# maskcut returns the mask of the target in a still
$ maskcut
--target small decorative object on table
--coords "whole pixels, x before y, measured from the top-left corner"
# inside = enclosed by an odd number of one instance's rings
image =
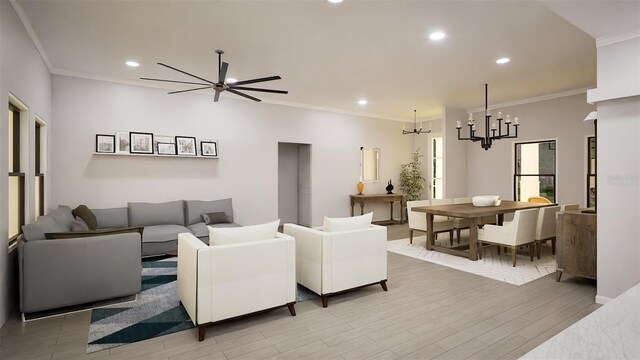
[[[388,184],[385,189],[387,190],[387,194],[393,194],[393,192],[392,192],[394,188],[394,186],[392,184],[391,180],[389,180]]]
[[[475,196],[472,198],[472,202],[474,206],[479,207],[496,206],[500,206],[501,202],[500,196],[496,195],[482,195],[480,196]]]
[[[360,181],[360,182],[357,183],[357,188],[358,192],[357,195],[363,195],[364,183]]]

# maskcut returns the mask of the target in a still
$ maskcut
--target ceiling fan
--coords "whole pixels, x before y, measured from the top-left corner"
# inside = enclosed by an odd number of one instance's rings
[[[282,94],[287,94],[289,91],[281,90],[266,89],[241,86],[243,85],[276,80],[280,80],[281,76],[273,76],[239,81],[231,83],[225,83],[228,68],[229,64],[220,60],[224,51],[220,50],[214,50],[218,55],[218,82],[211,81],[176,68],[163,63],[157,63],[157,64],[197,79],[203,82],[191,82],[142,77],[141,80],[147,80],[174,83],[194,85],[199,85],[202,87],[168,92],[168,94],[173,94],[207,89],[211,89],[215,91],[214,102],[219,102],[220,93],[226,91],[246,98],[258,102],[262,100],[239,91],[237,90],[264,92]]]

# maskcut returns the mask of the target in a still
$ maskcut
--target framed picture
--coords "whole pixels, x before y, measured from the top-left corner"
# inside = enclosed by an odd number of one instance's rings
[[[174,136],[160,135],[154,135],[154,146],[153,146],[157,154],[158,152],[159,154],[159,148],[158,144],[160,143],[169,144],[173,144],[175,149],[175,137]],[[163,148],[167,149],[167,147],[163,145]],[[174,153],[175,155],[175,150],[174,151],[173,155]],[[163,155],[167,155],[169,154],[165,154]]]
[[[129,137],[129,133],[127,132],[116,132],[116,145],[115,152],[118,153],[129,153],[130,148]]]
[[[176,136],[175,139],[176,147],[177,151],[177,155],[186,155],[195,156],[197,155],[196,144],[196,138],[194,137],[180,136]]]
[[[153,133],[129,132],[130,138],[129,137],[130,146],[130,153],[147,154],[154,154],[153,143]]]
[[[96,146],[95,151],[98,153],[115,153],[115,135],[96,134]]]
[[[201,141],[200,143],[201,155],[204,156],[216,157],[218,156],[217,143],[218,142],[212,141]]]
[[[157,144],[156,151],[157,149],[157,154],[162,155],[175,155],[176,153],[176,144],[172,143],[158,142]]]

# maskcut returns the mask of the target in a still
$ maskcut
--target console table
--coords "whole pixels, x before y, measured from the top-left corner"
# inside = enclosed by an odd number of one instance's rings
[[[351,216],[354,216],[354,206],[356,203],[360,203],[361,215],[364,214],[364,207],[365,203],[375,203],[386,202],[390,203],[390,219],[382,221],[376,221],[376,224],[386,225],[391,224],[399,224],[404,223],[403,216],[402,205],[404,201],[404,194],[366,194],[364,195],[350,195],[351,211]],[[400,202],[401,216],[400,220],[393,220],[393,202]]]

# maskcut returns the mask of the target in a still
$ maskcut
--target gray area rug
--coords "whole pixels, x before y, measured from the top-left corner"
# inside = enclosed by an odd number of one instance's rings
[[[176,290],[177,268],[177,257],[158,259],[150,259],[142,262],[142,289],[134,301],[96,308],[92,309],[87,349],[87,354],[188,329],[194,327],[186,311],[180,304]],[[297,297],[297,302],[302,302],[319,296],[304,287],[298,286]]]

